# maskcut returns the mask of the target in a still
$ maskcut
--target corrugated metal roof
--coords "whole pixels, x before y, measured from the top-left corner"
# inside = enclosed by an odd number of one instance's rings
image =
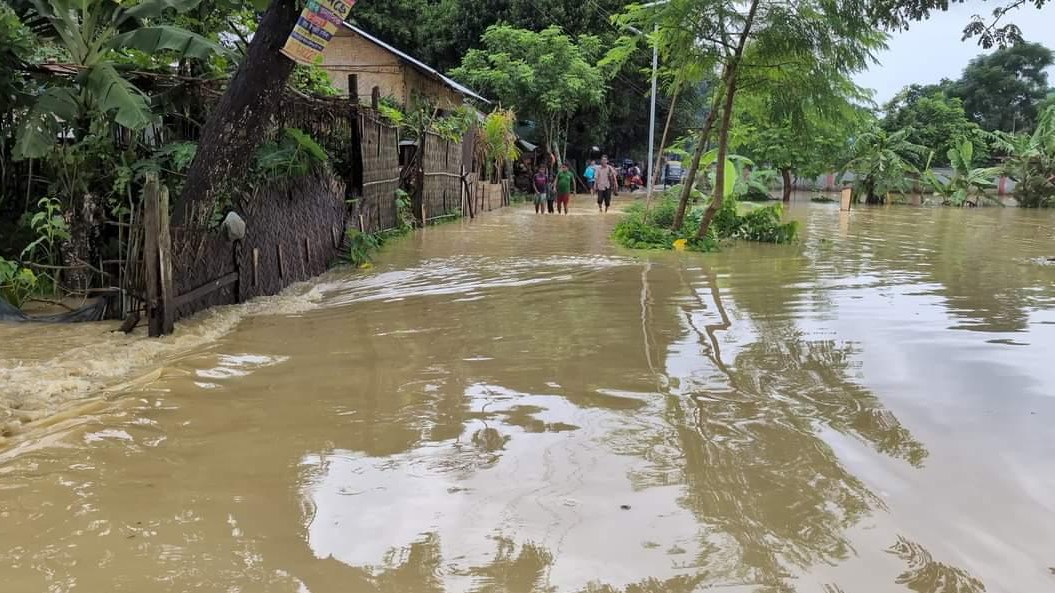
[[[450,88],[463,95],[468,96],[488,104],[491,102],[463,85],[446,76],[433,68],[400,50],[384,42],[363,30],[345,21],[344,26],[361,37],[396,55],[420,72],[438,80]]]

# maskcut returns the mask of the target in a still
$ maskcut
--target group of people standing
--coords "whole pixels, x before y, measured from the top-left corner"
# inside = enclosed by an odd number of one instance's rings
[[[533,178],[532,184],[535,194],[534,201],[536,214],[553,213],[556,204],[556,212],[567,215],[570,198],[575,186],[575,176],[570,170],[568,164],[564,163],[557,174],[551,179],[545,166],[540,166]],[[607,212],[611,205],[613,195],[618,195],[618,174],[615,168],[610,165],[606,156],[602,156],[600,163],[591,160],[583,174],[590,193],[596,196],[599,212]]]

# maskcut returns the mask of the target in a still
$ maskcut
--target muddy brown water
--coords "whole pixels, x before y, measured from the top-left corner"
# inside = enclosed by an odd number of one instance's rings
[[[433,592],[632,591],[1017,593],[1055,590],[1055,271],[1055,216],[1030,211],[879,208],[841,214],[833,205],[803,205],[790,213],[803,222],[803,241],[793,246],[738,245],[716,255],[624,253],[607,240],[613,220],[584,209],[563,219],[511,208],[474,222],[433,228],[391,246],[370,272],[334,271],[314,285],[262,303],[212,312],[159,343],[111,335],[98,325],[37,331],[0,326],[0,387],[40,417],[60,410],[52,422],[35,421],[0,448],[0,581],[9,592]],[[84,408],[48,409],[50,400],[94,402]]]

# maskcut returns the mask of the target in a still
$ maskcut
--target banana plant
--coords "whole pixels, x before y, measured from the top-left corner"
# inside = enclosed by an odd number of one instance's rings
[[[964,140],[949,150],[947,154],[953,170],[951,175],[945,180],[938,177],[930,168],[930,157],[921,178],[938,195],[942,197],[942,204],[959,207],[970,205],[978,205],[983,202],[998,203],[987,192],[996,187],[994,178],[1000,174],[997,168],[973,168],[973,143],[968,140]]]
[[[99,113],[112,118],[118,125],[135,130],[143,129],[155,121],[147,95],[121,75],[116,57],[124,50],[138,50],[152,55],[161,52],[170,52],[174,59],[183,58],[206,59],[215,53],[228,51],[217,44],[201,36],[177,27],[153,23],[169,10],[182,12],[195,7],[201,0],[148,0],[132,5],[112,0],[6,0],[9,5],[40,39],[60,47],[69,57],[69,66],[75,73],[71,81],[50,80],[30,107],[18,132],[14,152],[15,159],[41,158],[49,152],[66,122],[73,122],[89,113]]]
[[[730,155],[725,159],[724,170],[723,196],[727,198],[733,195],[735,191],[738,177],[738,170],[733,160],[740,159],[748,165],[752,165],[751,161],[743,157],[736,155]],[[713,149],[703,155],[700,162],[700,170],[708,168],[712,165],[716,164],[718,155],[718,149]],[[713,186],[716,176],[712,173],[710,176],[710,181]]]

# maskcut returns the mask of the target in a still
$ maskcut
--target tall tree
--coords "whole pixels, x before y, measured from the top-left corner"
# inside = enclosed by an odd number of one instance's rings
[[[946,96],[939,89],[928,92],[918,85],[913,85],[902,90],[884,106],[885,115],[881,124],[884,130],[891,133],[901,130],[908,131],[907,138],[910,142],[930,148],[935,153],[931,164],[944,167],[950,164],[949,155],[951,149],[960,147],[964,140],[973,143],[973,154],[976,160],[983,161],[988,158],[988,143],[980,127],[968,118],[960,99]],[[912,157],[913,164],[920,168],[924,167],[927,157]]]
[[[783,181],[783,201],[790,201],[794,176],[805,175],[812,177],[837,168],[849,147],[849,140],[870,116],[860,105],[870,103],[870,92],[857,86],[846,72],[818,70],[802,63],[790,63],[778,68],[760,70],[750,74],[742,83],[744,87],[734,121],[731,143],[736,153],[749,157],[760,165],[768,165],[778,170]]]
[[[1055,57],[1050,49],[1036,43],[1020,43],[973,59],[964,71],[960,79],[951,85],[948,91],[951,96],[959,97],[968,116],[986,130],[991,131],[1001,130],[1011,132],[1019,130],[1032,130],[1035,126],[1038,114],[1038,106],[1049,94],[1047,71],[1055,62]]]
[[[263,140],[261,132],[278,110],[286,84],[294,68],[294,62],[280,53],[299,15],[298,2],[294,0],[273,0],[263,17],[249,45],[244,59],[203,129],[197,152],[188,172],[186,182],[173,214],[173,222],[201,224],[210,218],[219,201],[237,188],[247,172],[256,151]]]
[[[561,156],[567,140],[570,117],[582,108],[600,103],[605,91],[606,81],[596,63],[600,50],[598,37],[584,35],[573,39],[554,26],[537,33],[507,26],[492,26],[483,37],[484,49],[468,51],[460,67],[452,71],[452,75],[491,94],[505,106],[515,108],[520,115],[534,118],[541,126],[548,151]]]
[[[697,145],[679,203],[679,212],[684,212],[712,129],[717,131],[717,170],[714,196],[703,216],[697,235],[704,238],[724,198],[725,159],[729,149],[729,133],[736,104],[736,95],[756,72],[778,69],[792,63],[821,77],[852,72],[867,63],[884,38],[868,18],[867,5],[863,0],[806,0],[793,5],[771,0],[757,0],[746,4],[729,0],[674,0],[659,7],[638,7],[631,10],[627,18],[658,26],[656,42],[664,54],[682,73],[685,80],[704,79],[713,76],[716,69],[721,69],[720,83],[715,90],[712,107],[696,138]],[[683,220],[683,215],[676,217],[675,225]]]
[[[628,2],[623,0],[395,0],[391,2],[359,2],[352,14],[352,19],[387,42],[407,51],[442,71],[448,71],[460,65],[463,57],[472,49],[481,49],[483,36],[488,27],[501,24],[537,32],[556,25],[566,34],[573,37],[584,34],[598,36],[602,46],[611,46],[619,35],[628,31],[611,22],[610,16],[620,13]],[[596,145],[613,154],[643,153],[647,138],[647,104],[649,91],[651,52],[640,36],[636,36],[638,41],[635,53],[611,71],[613,91],[602,102],[578,111],[569,132],[569,144],[583,149]],[[700,95],[694,86],[684,91],[671,127],[675,136],[683,133],[699,106]],[[658,105],[660,118],[665,117],[668,103],[665,96],[660,96]]]

